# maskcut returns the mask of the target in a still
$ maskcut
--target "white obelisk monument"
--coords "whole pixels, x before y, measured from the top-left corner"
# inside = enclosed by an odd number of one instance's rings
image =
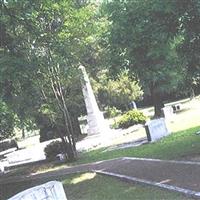
[[[101,113],[100,111],[95,98],[90,82],[84,66],[81,66],[79,67],[83,75],[82,88],[82,90],[85,102],[87,113],[88,131],[88,135],[101,134],[106,134],[109,130],[108,126],[105,121],[104,118],[102,111]]]

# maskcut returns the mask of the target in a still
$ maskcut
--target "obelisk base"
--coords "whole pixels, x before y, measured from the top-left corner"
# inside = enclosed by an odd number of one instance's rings
[[[108,126],[105,121],[103,115],[103,113],[101,112],[99,112],[98,115],[95,113],[89,113],[87,117],[88,127],[89,125],[88,131],[87,129],[88,135],[101,134],[105,134],[109,131]]]

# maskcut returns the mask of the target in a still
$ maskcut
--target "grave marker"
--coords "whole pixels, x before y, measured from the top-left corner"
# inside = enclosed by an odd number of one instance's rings
[[[165,119],[163,118],[158,119],[152,120],[148,122],[145,124],[145,128],[147,136],[148,141],[152,141],[153,142],[159,139],[160,139],[165,136],[169,135],[170,133],[167,128],[166,126]]]
[[[14,196],[7,200],[9,200],[46,200],[67,200],[63,186],[61,182],[55,181],[51,181],[44,184],[31,188],[19,193],[18,194]]]
[[[162,107],[163,114],[165,119],[169,121],[173,121],[175,116],[174,111],[172,107],[173,106],[167,106],[163,108]]]

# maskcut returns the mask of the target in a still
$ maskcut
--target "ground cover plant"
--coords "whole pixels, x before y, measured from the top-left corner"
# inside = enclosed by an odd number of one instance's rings
[[[98,175],[94,173],[84,173],[82,174],[76,174],[60,177],[55,177],[54,179],[61,181],[63,184],[66,195],[68,200],[126,200],[137,199],[147,200],[152,199],[169,199],[186,200],[191,198],[186,197],[181,194],[160,189],[155,187],[145,186],[138,184],[125,182],[118,179],[104,176]],[[22,191],[33,186],[44,183],[51,179],[40,179],[33,181],[19,182],[15,184],[10,184],[0,185],[0,196],[1,200],[5,200],[18,192]]]

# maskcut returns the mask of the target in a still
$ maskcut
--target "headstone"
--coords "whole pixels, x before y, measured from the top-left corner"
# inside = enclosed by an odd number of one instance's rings
[[[82,87],[83,94],[86,106],[87,113],[87,117],[88,129],[87,131],[89,135],[104,133],[106,134],[109,130],[109,128],[104,119],[103,113],[101,112],[100,111],[95,98],[90,82],[84,66],[81,66],[79,67],[81,71],[83,76]]]
[[[173,121],[175,116],[174,111],[172,107],[173,106],[167,106],[163,108],[162,109],[163,115],[165,119],[169,121]]]
[[[182,110],[182,104],[176,104],[172,106],[173,110],[175,113]]]
[[[61,182],[56,181],[52,181],[41,185],[31,188],[19,193],[16,195],[8,199],[9,200],[46,200],[67,200],[63,186]]]
[[[55,156],[61,161],[65,161],[66,160],[66,156],[62,153],[58,154]]]
[[[166,125],[164,117],[159,119],[152,120],[150,121],[145,124],[145,128],[147,136],[148,141],[152,141],[153,142],[160,139],[165,136],[169,135],[170,133],[167,128]]]
[[[3,162],[0,162],[0,174],[4,173],[4,166]]]
[[[129,103],[129,108],[132,109],[137,109],[137,105],[136,105],[135,101],[131,101],[133,102]]]

